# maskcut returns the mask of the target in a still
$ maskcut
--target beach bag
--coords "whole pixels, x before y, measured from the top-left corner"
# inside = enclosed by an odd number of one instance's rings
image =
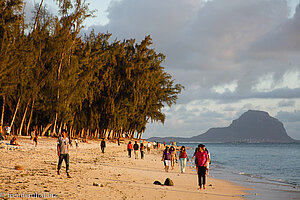
[[[169,178],[167,178],[164,183],[164,185],[169,186],[174,186],[174,185],[173,181]]]

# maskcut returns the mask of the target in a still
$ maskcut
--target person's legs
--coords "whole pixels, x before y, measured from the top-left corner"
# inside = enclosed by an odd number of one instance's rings
[[[202,171],[203,185],[204,190],[206,187],[206,167],[202,167]]]
[[[198,177],[198,181],[199,189],[202,189],[202,179],[200,169],[200,167],[198,167],[198,174],[197,172]]]
[[[172,169],[174,169],[175,161],[175,160],[174,156],[171,156],[171,165]]]
[[[198,175],[199,189],[202,189],[202,185],[204,189],[206,188],[205,183],[206,185],[206,167],[198,167]]]
[[[180,161],[181,173],[183,173],[183,158],[180,158]]]
[[[105,148],[103,147],[101,147],[102,153],[104,153]]]
[[[65,154],[64,157],[66,165],[66,169],[67,177],[70,178],[71,178],[70,174],[69,173],[69,154]]]
[[[144,157],[144,151],[141,151],[141,159],[145,158]]]
[[[186,172],[185,171],[187,158],[181,158],[182,160],[182,173]]]
[[[164,161],[165,167],[165,171],[168,172],[170,163],[170,160],[166,160]]]
[[[60,172],[59,174],[61,167],[61,166],[63,159],[63,155],[60,155],[59,158],[57,171],[59,176]]]
[[[134,149],[135,159],[138,159],[138,152],[139,151],[135,150]]]

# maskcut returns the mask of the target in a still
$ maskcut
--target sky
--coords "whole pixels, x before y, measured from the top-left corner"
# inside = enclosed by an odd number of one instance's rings
[[[166,59],[163,65],[166,71],[174,78],[176,83],[184,85],[185,89],[179,96],[177,103],[170,108],[166,107],[162,110],[166,115],[166,120],[164,124],[155,123],[148,125],[143,137],[148,138],[154,136],[176,136],[187,137],[199,135],[214,127],[224,127],[229,126],[231,122],[249,109],[265,111],[282,122],[289,136],[295,139],[300,139],[300,9],[299,0],[166,0],[86,0],[90,5],[90,10],[96,10],[93,18],[88,19],[85,23],[85,32],[89,33],[93,28],[96,32],[107,32],[112,33],[112,38],[120,40],[135,38],[138,43],[147,35],[151,35],[153,42],[152,48],[166,55]],[[48,7],[52,10],[53,0],[47,0]],[[28,9],[32,6],[34,1],[28,0]]]

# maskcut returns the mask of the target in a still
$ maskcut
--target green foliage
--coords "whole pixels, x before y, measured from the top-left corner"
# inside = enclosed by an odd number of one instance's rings
[[[0,38],[1,51],[0,58],[0,94],[8,96],[9,113],[12,113],[17,99],[21,97],[22,112],[29,100],[36,100],[32,124],[45,125],[53,122],[57,114],[58,124],[64,123],[78,130],[82,129],[97,130],[102,134],[107,130],[112,130],[120,134],[126,133],[132,136],[134,132],[143,133],[148,122],[164,122],[165,118],[162,108],[176,103],[179,94],[184,87],[179,84],[175,84],[172,76],[167,73],[162,66],[165,57],[162,53],[157,53],[150,47],[152,43],[150,36],[146,36],[144,40],[138,45],[133,39],[109,42],[111,34],[96,33],[92,32],[82,38],[79,34],[84,20],[93,14],[86,5],[77,0],[74,4],[68,0],[61,0],[57,1],[60,7],[60,16],[53,16],[47,12],[45,7],[36,6],[36,24],[26,29],[21,12],[14,12],[22,9],[22,1],[6,1],[0,0],[1,11]],[[22,117],[19,113],[14,124],[19,124]]]

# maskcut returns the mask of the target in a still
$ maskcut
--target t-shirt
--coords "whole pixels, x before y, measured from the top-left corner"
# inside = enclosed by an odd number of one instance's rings
[[[185,152],[180,152],[179,157],[180,158],[186,158],[187,157],[187,153]]]
[[[63,137],[59,137],[57,143],[59,146],[60,154],[68,154],[69,152],[67,147],[69,144],[69,140],[66,136],[65,140]]]
[[[163,151],[164,159],[165,160],[170,160],[171,158],[171,153],[170,155],[169,151],[165,150]]]
[[[128,147],[127,148],[131,150],[133,149],[132,144],[128,144]]]
[[[102,140],[101,143],[101,147],[106,147],[106,145],[105,141]]]
[[[139,145],[138,144],[134,144],[133,146],[134,150],[138,150],[139,149]]]
[[[148,143],[147,146],[149,149],[151,147],[151,143]]]
[[[195,158],[196,156],[198,166],[203,166],[205,164],[207,157],[207,152],[206,151],[200,152],[200,151],[196,153]]]

